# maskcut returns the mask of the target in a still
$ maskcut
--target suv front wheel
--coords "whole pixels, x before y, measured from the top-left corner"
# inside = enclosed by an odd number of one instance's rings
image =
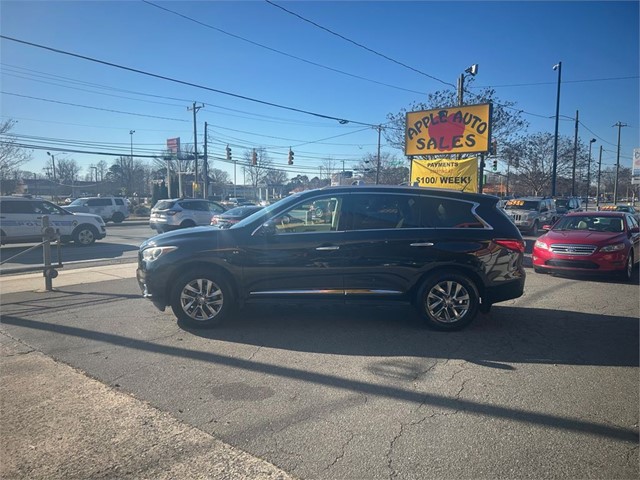
[[[80,225],[73,233],[73,239],[75,244],[79,246],[88,246],[93,244],[98,236],[98,232],[94,226],[88,225]]]
[[[222,322],[232,309],[233,305],[232,291],[227,282],[212,271],[197,269],[181,276],[176,283],[171,296],[171,307],[177,318],[192,327],[203,328],[214,326]]]
[[[416,304],[421,315],[428,326],[440,330],[458,330],[470,324],[477,314],[479,305],[479,298],[478,291],[474,283],[465,275],[455,272],[439,272],[425,280],[419,290]]]

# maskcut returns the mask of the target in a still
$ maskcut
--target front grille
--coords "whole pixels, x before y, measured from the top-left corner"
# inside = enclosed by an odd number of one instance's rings
[[[522,219],[522,215],[518,214],[511,214],[510,216],[512,217],[514,221],[521,221]]]
[[[571,260],[549,260],[544,263],[549,266],[569,268],[590,269],[597,269],[600,267],[594,263],[589,261]]]
[[[594,253],[597,247],[593,245],[566,244],[552,244],[550,247],[551,252],[558,254],[571,255],[590,255]]]

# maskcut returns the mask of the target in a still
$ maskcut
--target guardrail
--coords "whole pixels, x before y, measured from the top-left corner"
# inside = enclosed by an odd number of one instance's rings
[[[5,260],[0,262],[0,266],[10,261],[42,246],[43,250],[43,264],[42,269],[45,280],[45,290],[50,291],[53,289],[52,280],[58,276],[57,268],[63,268],[60,237],[59,231],[55,229],[50,225],[48,215],[42,216],[42,227],[43,241]],[[52,241],[55,242],[58,262],[57,265],[52,265],[51,245]],[[34,270],[40,270],[40,267]]]

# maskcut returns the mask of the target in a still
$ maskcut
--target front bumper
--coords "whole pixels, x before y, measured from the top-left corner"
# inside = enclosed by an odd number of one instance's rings
[[[147,277],[144,264],[139,263],[136,272],[136,278],[143,297],[151,301],[153,305],[161,311],[165,310],[169,303],[169,300],[162,290],[154,286]]]
[[[621,251],[608,253],[597,252],[590,255],[563,255],[547,251],[542,249],[534,248],[532,255],[532,263],[535,268],[551,271],[561,271],[587,273],[612,273],[623,271],[626,267],[626,262],[629,251]]]

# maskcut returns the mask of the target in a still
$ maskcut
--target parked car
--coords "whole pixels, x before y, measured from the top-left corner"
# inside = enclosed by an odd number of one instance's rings
[[[539,228],[546,224],[553,224],[557,218],[556,208],[553,199],[545,197],[525,197],[509,200],[504,207],[505,212],[510,216],[517,227],[521,230],[533,235],[537,235]]]
[[[121,197],[114,197],[108,196],[106,197],[89,197],[77,198],[64,208],[73,213],[89,213],[101,216],[105,222],[113,221],[115,223],[120,223],[129,217],[128,200]]]
[[[566,214],[570,212],[576,211],[578,212],[583,210],[582,206],[582,202],[580,198],[576,197],[560,197],[553,200],[555,205],[557,216],[559,217]]]
[[[640,212],[631,205],[606,205],[600,207],[600,211],[615,211],[629,213],[635,217],[638,222],[640,222]]]
[[[414,187],[370,185],[333,187],[296,193],[265,208],[227,229],[196,228],[155,236],[140,245],[137,277],[141,291],[160,311],[170,306],[180,321],[196,327],[212,326],[230,316],[236,308],[249,302],[292,300],[296,301],[357,302],[393,301],[413,303],[428,326],[443,330],[455,330],[467,326],[479,311],[487,312],[494,303],[516,298],[523,294],[525,279],[523,259],[525,245],[519,230],[496,205],[499,198],[494,196]],[[312,213],[322,205],[331,207],[330,214],[317,217]]]
[[[580,212],[570,213],[560,219],[555,225],[545,227],[549,230],[535,241],[532,256],[534,270],[539,273],[557,272],[592,273],[618,273],[628,280],[631,279],[634,266],[640,259],[640,227],[637,220],[631,214],[620,212]]]
[[[226,208],[220,203],[204,199],[186,198],[178,198],[174,199],[159,200],[151,210],[149,223],[150,227],[160,233],[162,233],[177,229],[197,226],[210,225],[212,215],[226,211]]]
[[[243,219],[262,209],[262,206],[250,205],[252,206],[239,206],[218,214],[213,215],[211,218],[211,225],[220,228],[229,228]]]
[[[105,221],[98,215],[90,214],[72,213],[63,208],[43,199],[23,197],[3,196],[0,200],[0,243],[5,244],[12,243],[41,242],[43,238],[42,223],[42,218],[45,214],[49,217],[50,225],[58,231],[62,242],[73,241],[76,245],[83,246],[91,245],[97,240],[104,238],[106,234]]]

